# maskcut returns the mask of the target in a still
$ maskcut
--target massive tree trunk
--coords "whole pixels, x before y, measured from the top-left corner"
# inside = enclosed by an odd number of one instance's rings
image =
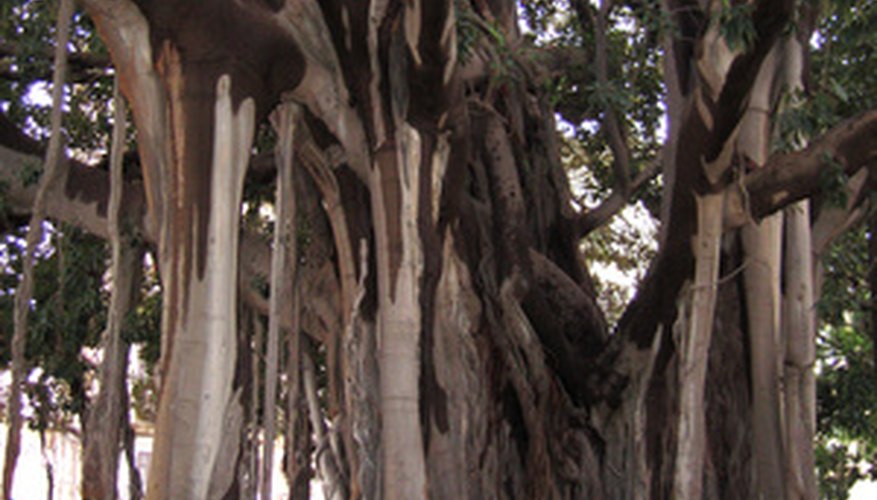
[[[287,471],[300,492],[312,460],[331,498],[684,498],[813,495],[812,479],[794,469],[812,467],[805,442],[812,423],[812,330],[806,249],[780,263],[780,224],[769,230],[747,228],[742,240],[734,230],[815,191],[823,152],[831,149],[851,174],[876,159],[877,111],[865,112],[799,153],[766,156],[779,64],[769,53],[781,44],[795,1],[753,1],[754,40],[746,50],[730,50],[702,2],[669,0],[663,3],[681,32],[667,43],[669,137],[665,152],[661,248],[640,290],[610,337],[579,247],[579,238],[630,192],[631,179],[620,179],[613,203],[591,217],[575,212],[557,149],[553,110],[539,80],[539,62],[515,55],[527,41],[517,31],[515,2],[507,1],[124,1],[84,0],[109,50],[136,120],[148,211],[143,232],[158,248],[164,295],[160,406],[148,494],[150,498],[233,497],[244,415],[236,302],[241,298],[289,331]],[[302,105],[304,117],[295,137],[295,195],[299,212],[308,219],[308,243],[297,252],[296,299],[283,305],[274,283],[272,305],[250,287],[254,273],[267,276],[267,247],[246,234],[239,238],[241,190],[255,129],[282,100]],[[786,241],[809,242],[807,216],[787,215]],[[626,148],[617,118],[608,113],[614,154],[623,155]],[[458,26],[485,33],[458,55]],[[324,362],[327,378],[323,389],[313,360]],[[0,160],[15,165],[21,157],[0,149]],[[611,3],[606,1],[594,19],[604,25]],[[280,128],[279,142],[293,143],[293,131]],[[606,61],[600,58],[597,78],[605,81]],[[743,156],[764,167],[749,173]],[[780,288],[780,272],[798,276]]]
[[[200,498],[227,491],[232,485],[242,421],[241,393],[233,387],[236,366],[238,234],[243,179],[255,126],[255,106],[251,99],[233,103],[231,88],[237,83],[226,73],[215,79],[215,91],[203,96],[205,82],[193,83],[194,89],[185,89],[189,77],[175,61],[174,49],[169,49],[168,73],[173,74],[170,103],[177,140],[175,170],[165,173],[183,181],[170,183],[172,190],[162,230],[163,243],[168,246],[160,261],[165,295],[163,318],[163,377],[153,456],[149,477],[148,496],[152,498]],[[210,114],[211,99],[215,101],[215,107]]]

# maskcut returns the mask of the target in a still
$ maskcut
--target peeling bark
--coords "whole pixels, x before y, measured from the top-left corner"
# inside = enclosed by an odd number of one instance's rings
[[[393,429],[381,434],[383,476],[383,497],[389,500],[397,498],[413,499],[426,497],[426,474],[419,418],[420,336],[420,282],[423,263],[422,245],[417,228],[420,158],[420,135],[409,124],[401,123],[396,135],[397,151],[378,157],[371,185],[378,269],[378,360],[380,368],[380,402],[382,429]],[[396,235],[391,219],[398,217]],[[398,261],[391,260],[391,254],[401,253]]]
[[[379,396],[378,391],[380,385],[377,358],[377,347],[375,325],[363,318],[363,302],[366,292],[366,281],[368,270],[368,247],[363,239],[360,246],[360,276],[352,301],[350,318],[345,330],[344,343],[345,369],[348,375],[345,379],[345,397],[352,437],[351,463],[352,497],[360,496],[365,499],[380,498],[381,477]]]
[[[163,263],[163,275],[167,282],[164,321],[171,334],[176,336],[170,349],[163,352],[163,361],[168,367],[162,387],[153,459],[149,476],[148,498],[202,497],[225,492],[232,483],[237,448],[232,441],[239,439],[242,416],[239,397],[232,386],[236,356],[236,307],[239,211],[244,175],[254,130],[255,108],[252,100],[242,101],[237,110],[233,109],[231,94],[232,79],[224,74],[216,84],[215,123],[211,126],[214,136],[209,205],[202,214],[206,217],[207,241],[198,242],[197,227],[175,225],[167,228],[171,260]],[[191,206],[175,207],[183,221],[191,220]],[[202,257],[192,247],[197,244],[206,246]],[[176,189],[193,189],[177,185]]]
[[[442,479],[429,482],[429,498],[478,498],[484,494],[472,478],[479,475],[479,444],[476,440],[486,429],[487,424],[481,408],[486,404],[486,395],[481,384],[482,376],[476,363],[478,356],[475,335],[481,319],[481,303],[472,290],[471,278],[465,266],[454,251],[454,239],[449,233],[445,239],[442,259],[445,264],[436,291],[436,310],[442,312],[435,317],[434,336],[434,355],[437,381],[447,398],[445,418],[435,420],[429,428],[430,442],[427,458],[429,477]]]

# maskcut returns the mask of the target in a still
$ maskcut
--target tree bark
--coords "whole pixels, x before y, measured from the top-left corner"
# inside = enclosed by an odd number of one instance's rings
[[[706,452],[706,436],[704,392],[707,369],[708,352],[711,342],[720,264],[721,220],[724,196],[720,193],[697,197],[698,219],[698,231],[693,244],[697,263],[691,293],[690,313],[682,313],[679,320],[685,321],[677,333],[680,354],[679,367],[679,425],[673,485],[673,498],[692,500],[704,497],[702,488],[704,456]]]
[[[396,138],[397,150],[378,155],[372,181],[372,194],[378,268],[378,340],[380,376],[380,402],[382,427],[393,432],[382,432],[383,496],[389,500],[400,498],[426,498],[425,465],[419,420],[420,336],[420,283],[423,261],[417,218],[419,188],[420,138],[416,130],[406,123],[401,123]],[[401,260],[391,261],[392,248],[402,245]],[[400,231],[400,236],[391,235],[390,231]]]
[[[294,415],[307,409],[316,439],[314,462],[330,497],[445,498],[666,498],[739,497],[812,488],[797,468],[811,459],[794,445],[804,441],[811,386],[806,374],[807,353],[789,340],[806,304],[796,300],[808,284],[786,280],[786,316],[780,318],[778,230],[747,230],[745,261],[733,229],[817,190],[822,153],[832,149],[853,173],[875,159],[873,111],[863,113],[802,152],[766,157],[776,67],[769,54],[791,16],[793,1],[752,1],[755,38],[749,51],[731,51],[703,1],[667,0],[662,4],[681,32],[666,44],[670,135],[664,156],[664,216],[660,254],[613,336],[608,335],[579,246],[582,216],[573,212],[557,151],[552,108],[533,76],[539,69],[517,51],[523,45],[512,1],[410,2],[119,2],[84,0],[112,54],[137,122],[149,209],[144,234],[159,244],[165,299],[161,411],[150,489],[151,498],[227,495],[240,432],[234,340],[236,288],[278,328],[289,326],[287,465],[289,480],[301,486],[310,473],[311,431]],[[268,275],[269,248],[247,235],[241,239],[241,275],[236,277],[240,186],[253,128],[284,95],[303,106],[305,118],[295,151],[308,173],[295,178],[299,208],[314,225],[303,248],[292,318],[277,315],[281,294],[272,290],[271,303],[248,285],[253,274]],[[459,27],[466,21],[479,30],[470,64],[457,60]],[[313,354],[300,352],[309,337],[323,344],[327,381],[323,390]],[[614,125],[613,141],[619,167],[624,164],[623,133]],[[765,168],[733,176],[744,155]],[[754,472],[762,462],[777,474],[770,482]],[[780,393],[780,372],[800,382]],[[789,221],[787,239],[807,240]],[[598,81],[607,82],[603,53]],[[610,16],[613,2],[606,2],[600,16]],[[362,242],[359,264],[352,248]]]
[[[784,411],[786,466],[785,482],[787,499],[816,499],[818,494],[815,459],[813,446],[816,430],[816,382],[815,378],[816,348],[814,277],[810,200],[804,200],[785,208],[783,217],[785,221],[784,248],[783,337],[785,341],[783,385],[785,399],[783,407]],[[790,91],[799,91],[803,88],[804,70],[804,50],[799,37],[790,37],[783,41],[783,82]]]
[[[194,184],[176,184],[170,199],[183,201],[206,195],[195,206],[186,203],[167,208],[174,215],[162,230],[169,249],[161,263],[165,294],[163,317],[163,336],[168,336],[162,355],[165,377],[162,385],[153,456],[149,477],[148,498],[197,498],[224,493],[232,484],[242,417],[240,393],[233,388],[237,325],[236,312],[239,214],[245,169],[254,132],[255,108],[252,100],[244,100],[234,109],[231,92],[234,83],[229,75],[221,75],[215,85],[214,123],[206,124],[197,116],[199,103],[187,103],[182,100],[181,73],[173,52],[167,54],[172,101],[176,110],[175,127],[180,133],[191,134],[204,125],[213,132],[212,164],[205,180],[184,173],[206,155],[192,143],[178,144],[181,162],[175,165],[179,175],[187,175]],[[197,238],[199,228],[205,228],[204,241]]]
[[[814,300],[813,291],[813,271],[809,201],[803,201],[785,210],[786,229],[785,233],[786,249],[784,274],[786,278],[783,315],[785,347],[785,358],[783,378],[786,437],[785,449],[787,454],[785,481],[788,499],[816,499],[818,491],[815,474],[816,469],[813,446],[816,428],[816,388],[814,368],[816,357],[816,340],[813,317]]]

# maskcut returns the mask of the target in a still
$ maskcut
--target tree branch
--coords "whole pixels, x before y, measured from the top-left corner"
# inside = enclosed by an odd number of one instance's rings
[[[579,217],[576,225],[580,238],[584,238],[593,231],[601,227],[625,207],[631,196],[635,192],[647,182],[654,178],[660,171],[661,163],[659,158],[655,158],[652,162],[647,165],[630,183],[627,189],[621,190],[615,189],[610,196],[594,209],[583,212]]]
[[[109,176],[107,171],[85,165],[74,160],[62,158],[68,171],[65,184],[57,183],[47,191],[46,215],[49,219],[70,224],[103,239],[108,239],[107,222],[107,206],[109,198]],[[37,187],[22,183],[26,171],[42,164],[39,152],[19,152],[0,141],[0,184],[6,185],[3,193],[7,207],[15,217],[29,217]],[[241,235],[240,284],[242,301],[266,317],[269,309],[267,298],[256,288],[269,277],[270,261],[270,249],[266,240],[251,231],[244,230]],[[328,275],[335,272],[329,267],[314,269],[305,266],[303,273],[313,273],[302,277],[302,282],[307,289],[304,294],[302,328],[317,341],[324,342],[328,333],[323,325],[331,325],[339,322],[340,312],[336,298],[328,296],[329,292],[315,285],[335,278]],[[122,225],[153,246],[158,244],[158,234],[148,230],[146,223],[146,202],[142,181],[128,181],[125,186],[122,203]],[[25,142],[19,143],[26,148],[40,148],[35,142],[23,135]],[[287,329],[292,319],[286,314],[280,326]]]
[[[136,4],[129,0],[82,0],[83,6],[95,24],[101,38],[108,47],[122,89],[131,107],[138,134],[138,147],[143,167],[148,213],[147,226],[150,232],[156,232],[163,218],[162,192],[166,190],[161,177],[171,159],[168,139],[166,135],[168,127],[165,102],[165,89],[154,67],[148,23]]]
[[[827,162],[837,162],[842,165],[845,173],[851,175],[861,168],[866,168],[877,164],[877,107],[841,123],[813,142],[803,151],[772,155],[763,168],[758,169],[746,176],[742,185],[729,186],[729,201],[726,207],[724,226],[726,230],[742,226],[750,217],[761,218],[799,200],[821,192],[823,188],[823,177]]]
[[[677,137],[684,138],[685,144],[677,140],[673,147],[674,164],[665,166],[669,171],[669,181],[663,193],[669,202],[664,215],[661,248],[635,298],[630,304],[619,322],[618,328],[623,337],[633,340],[640,349],[649,348],[658,324],[669,325],[675,315],[675,299],[684,281],[693,275],[694,265],[690,240],[695,232],[695,213],[694,194],[726,188],[724,175],[719,181],[708,180],[704,166],[717,161],[737,128],[745,110],[744,103],[749,94],[764,60],[790,19],[794,4],[791,0],[758,1],[752,17],[756,33],[754,45],[747,51],[736,56],[725,73],[718,80],[700,72],[701,77],[695,80],[697,87],[691,91],[679,124]]]
[[[579,233],[582,237],[603,224],[624,207],[634,187],[631,182],[630,171],[630,150],[627,144],[625,127],[610,103],[606,101],[602,123],[613,158],[614,185],[612,194],[595,210],[586,212],[579,220]],[[608,47],[606,19],[612,6],[612,0],[601,0],[597,12],[578,1],[577,10],[581,22],[584,26],[587,20],[581,17],[587,15],[595,28],[595,40],[597,85],[605,92],[609,92],[608,64],[607,59]],[[645,182],[652,175],[645,171],[646,177],[642,174],[638,177],[639,183]],[[646,171],[656,170],[656,164],[652,164]]]
[[[62,0],[58,11],[56,30],[57,42],[55,46],[52,89],[51,136],[43,165],[43,172],[33,199],[31,216],[26,239],[26,248],[21,280],[16,288],[13,320],[14,331],[11,343],[11,366],[12,378],[8,404],[9,423],[3,471],[3,498],[12,498],[13,482],[20,446],[20,434],[23,418],[21,414],[21,395],[26,374],[25,353],[29,319],[30,303],[34,289],[34,268],[36,259],[35,251],[43,236],[43,223],[46,211],[48,193],[65,174],[59,159],[64,156],[64,140],[61,130],[63,114],[62,106],[64,87],[67,71],[67,46],[73,9],[73,0]]]
[[[613,154],[613,163],[615,190],[626,196],[630,188],[630,153],[626,139],[626,132],[613,107],[606,101],[605,106],[603,123],[610,148]],[[596,53],[597,83],[604,92],[609,92],[608,64],[607,59],[608,47],[606,19],[612,4],[611,0],[601,0],[598,12],[592,12],[593,20],[596,27],[595,33]]]

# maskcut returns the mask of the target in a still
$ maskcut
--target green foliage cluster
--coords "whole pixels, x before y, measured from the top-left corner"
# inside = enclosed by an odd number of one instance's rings
[[[818,339],[817,418],[817,437],[816,458],[821,480],[820,485],[823,498],[843,499],[848,497],[849,489],[860,479],[877,480],[877,392],[875,388],[875,371],[872,341],[868,333],[871,328],[872,295],[866,280],[870,264],[867,246],[868,231],[861,227],[844,234],[831,248],[824,259],[825,276],[822,297],[818,304],[819,317],[822,321]]]
[[[611,326],[616,323],[633,297],[637,284],[645,275],[646,269],[645,264],[651,261],[657,250],[655,244],[656,227],[650,216],[642,205],[637,205],[618,216],[610,223],[593,232],[582,244],[583,253],[588,262],[592,263],[592,274],[599,293],[598,302]]]
[[[14,63],[8,67],[0,67],[14,77],[0,79],[0,106],[9,118],[38,140],[47,140],[50,105],[48,103],[51,83],[57,2],[36,2],[29,0],[4,0],[0,9],[0,42],[15,52]],[[86,155],[92,152],[105,150],[112,125],[111,114],[112,76],[107,68],[88,67],[71,59],[68,70],[74,83],[66,85],[64,131],[74,153]],[[107,51],[97,35],[91,20],[81,12],[75,12],[68,50],[70,54],[87,54],[95,60],[108,57]]]
[[[751,47],[756,38],[756,33],[752,17],[753,13],[753,5],[748,3],[738,2],[733,3],[728,0],[723,0],[721,8],[718,14],[715,18],[719,28],[719,32],[727,44],[729,49],[744,51]]]
[[[94,354],[104,328],[111,284],[108,280],[109,255],[106,243],[73,227],[55,228],[46,223],[47,237],[39,248],[35,270],[35,291],[31,306],[26,358],[29,375],[26,386],[27,401],[31,409],[27,424],[36,429],[65,428],[74,417],[82,417],[88,404],[87,393],[95,375]],[[11,121],[40,142],[47,139],[50,106],[48,102],[51,83],[57,2],[37,2],[30,0],[4,0],[0,5],[0,42],[4,51],[12,51],[11,65],[0,60],[0,108]],[[63,129],[69,153],[91,164],[106,154],[112,127],[112,71],[100,62],[110,59],[88,16],[78,11],[74,15],[68,51],[71,55],[65,92]],[[13,324],[14,293],[21,274],[25,228],[20,227],[6,233],[0,247],[0,365],[8,367]],[[159,347],[160,297],[144,293],[147,297],[132,314],[124,333],[128,340],[142,345],[141,354],[149,367],[157,360]],[[42,172],[42,163],[34,162],[22,170],[19,180],[26,186],[36,185]],[[133,127],[128,127],[129,146],[135,141]],[[77,54],[88,54],[88,63],[76,58]],[[3,228],[11,227],[4,215]]]
[[[96,348],[105,324],[107,293],[102,282],[106,270],[107,250],[105,242],[69,226],[59,230],[52,230],[41,248],[35,268],[35,283],[26,350],[26,363],[32,372],[27,391],[37,416],[30,423],[37,426],[66,421],[72,415],[81,415],[87,402],[86,392],[92,367],[82,353],[84,348]],[[23,234],[16,236],[7,236],[0,259],[5,263],[0,279],[2,290],[0,297],[0,328],[4,334],[0,347],[0,360],[4,365],[9,363],[15,288],[19,280],[24,254]]]
[[[872,324],[873,299],[867,278],[873,259],[868,250],[868,239],[873,237],[865,227],[860,227],[841,236],[828,251],[823,261],[825,276],[818,308],[820,323],[818,346],[817,413],[817,433],[816,454],[822,498],[848,499],[850,488],[860,479],[877,480],[877,392],[875,386],[874,346],[869,335],[877,326]],[[779,114],[774,150],[794,150],[806,145],[807,139],[817,136],[843,120],[877,104],[877,11],[875,2],[864,0],[824,0],[817,3],[822,14],[811,43],[810,77],[803,92],[786,94],[782,105],[785,111]],[[824,159],[822,207],[841,206],[847,203],[843,167],[828,153]]]

